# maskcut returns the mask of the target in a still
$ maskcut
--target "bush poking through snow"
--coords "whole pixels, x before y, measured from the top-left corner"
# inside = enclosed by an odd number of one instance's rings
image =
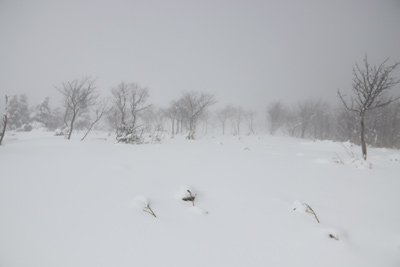
[[[301,201],[295,201],[293,205],[293,210],[296,210],[302,212],[313,214],[318,223],[320,223],[320,222],[315,212],[314,211],[308,204],[300,202]]]
[[[162,131],[156,131],[151,135],[150,136],[152,145],[153,144],[161,144],[167,134],[168,133],[166,133]]]
[[[142,196],[137,196],[135,199],[135,203],[137,208],[140,209],[145,212],[148,213],[156,218],[157,217],[153,210],[151,209],[149,200],[146,197]]]
[[[363,159],[363,160],[358,159],[357,155],[352,151],[353,146],[354,145],[349,142],[343,142],[341,144],[344,149],[346,153],[350,158],[350,160],[344,160],[336,153],[335,152],[336,157],[333,157],[333,161],[338,164],[350,164],[354,166],[359,169],[363,169],[367,168],[372,169],[372,164],[369,162]]]
[[[143,134],[146,127],[145,127],[141,125],[135,127],[131,127],[123,125],[119,127],[119,131],[116,138],[118,143],[133,144],[143,144],[144,142]]]
[[[335,235],[331,233],[330,232],[329,237],[336,240],[340,240],[339,239],[338,235]]]
[[[181,199],[184,201],[191,201],[193,205],[194,206],[195,206],[194,201],[195,199],[195,195],[194,197],[189,189],[187,189],[187,194],[188,192],[187,196],[186,196]]]
[[[344,164],[344,162],[343,161],[337,153],[334,154],[337,156],[333,157],[333,161],[338,164]]]
[[[156,218],[157,217],[153,211],[150,207],[150,203],[149,202],[143,210],[145,212],[146,212],[150,214]]]
[[[55,133],[54,131],[55,136],[66,136],[69,131],[69,130],[68,128],[62,129],[59,128],[55,130]]]

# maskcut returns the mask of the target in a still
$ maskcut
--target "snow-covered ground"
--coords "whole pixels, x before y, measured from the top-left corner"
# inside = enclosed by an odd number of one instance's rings
[[[361,161],[359,147],[326,141],[311,141],[278,136],[208,137],[189,142],[182,137],[166,138],[162,144],[132,145],[115,144],[114,138],[104,133],[92,133],[81,143],[77,134],[69,141],[47,132],[36,131],[29,133],[7,133],[0,150],[0,267],[60,267],[191,266],[228,266],[325,266],[400,267],[400,150],[368,149],[369,163]],[[181,200],[191,196],[195,197],[193,202]],[[316,214],[311,214],[308,205]]]

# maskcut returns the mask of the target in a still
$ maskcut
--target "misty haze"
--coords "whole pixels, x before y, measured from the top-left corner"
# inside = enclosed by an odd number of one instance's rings
[[[47,266],[122,266],[328,266],[398,266],[400,262],[400,214],[397,205],[400,201],[400,4],[397,0],[377,1],[182,1],[0,0],[0,267]]]

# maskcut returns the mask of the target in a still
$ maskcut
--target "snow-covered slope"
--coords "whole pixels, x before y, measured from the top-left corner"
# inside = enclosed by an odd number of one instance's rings
[[[101,133],[91,135],[83,143],[77,138],[69,141],[45,132],[7,134],[0,150],[0,266],[8,267],[119,266],[302,266],[361,266],[400,266],[400,151],[384,149],[369,149],[369,164],[353,158],[351,152],[359,156],[359,148],[344,144],[322,141],[315,142],[283,137],[211,137],[189,142],[180,137],[165,140],[163,144],[136,145],[116,145],[113,138]],[[195,197],[194,202],[181,200],[190,193]],[[318,217],[320,224],[304,204],[308,204]],[[148,205],[157,217],[143,211]]]

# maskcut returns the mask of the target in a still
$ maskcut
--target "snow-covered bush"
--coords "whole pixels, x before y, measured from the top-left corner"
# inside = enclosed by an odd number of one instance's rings
[[[19,128],[15,130],[18,132],[29,132],[35,129],[35,130],[48,131],[48,128],[42,123],[37,121],[33,121],[33,122],[25,124],[24,124]]]
[[[161,131],[155,131],[151,136],[150,134],[151,142],[151,143],[155,144],[159,144],[162,143],[162,142],[168,134],[168,133]]]
[[[123,125],[119,129],[116,139],[117,139],[118,143],[133,144],[143,144],[144,140],[143,135],[145,128],[144,126],[131,127]]]
[[[68,128],[61,129],[59,128],[57,129],[56,129],[54,133],[55,133],[55,136],[66,136],[68,134],[69,130]]]

